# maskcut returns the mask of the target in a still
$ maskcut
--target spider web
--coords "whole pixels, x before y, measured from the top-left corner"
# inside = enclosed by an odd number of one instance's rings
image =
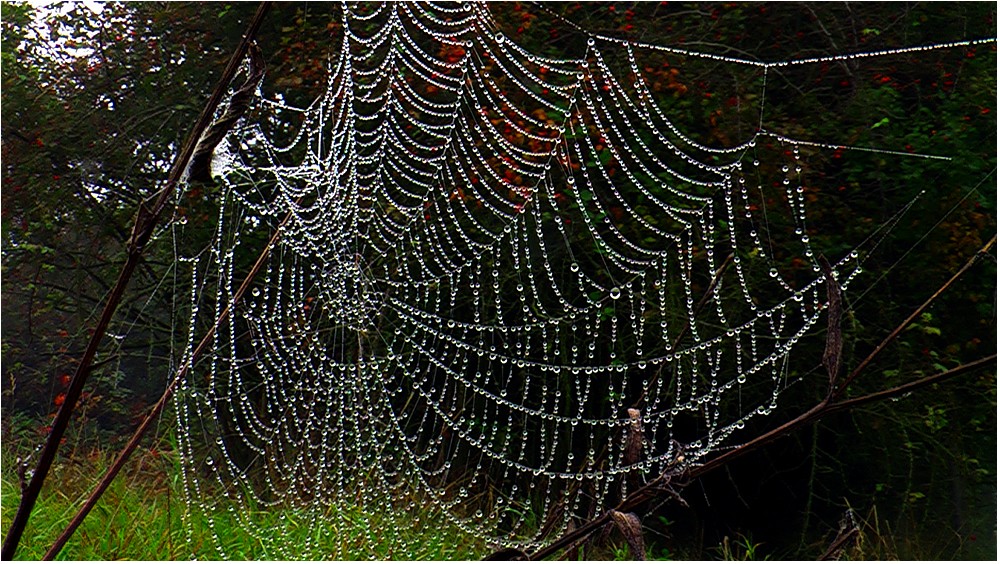
[[[828,283],[811,240],[804,166],[809,155],[852,147],[769,131],[763,95],[771,69],[905,53],[908,49],[768,63],[585,34],[578,56],[560,59],[534,55],[500,31],[485,4],[388,3],[345,7],[323,94],[306,108],[259,96],[256,118],[231,135],[221,165],[224,195],[210,252],[188,257],[192,308],[188,352],[198,337],[198,321],[234,304],[236,313],[216,336],[212,354],[180,385],[176,397],[177,427],[188,501],[187,531],[224,508],[276,558],[309,556],[338,529],[337,519],[361,519],[330,508],[387,503],[404,513],[418,504],[433,504],[457,526],[496,545],[531,548],[606,510],[653,476],[698,464],[713,452],[739,445],[739,432],[752,419],[769,415],[790,383],[785,368],[795,345],[824,319]],[[672,120],[650,70],[707,63],[724,66],[740,76],[739,88],[759,94],[761,106],[746,108],[746,136],[728,143],[701,141]],[[264,238],[288,217],[251,294],[237,305],[231,298]],[[258,509],[300,507],[312,536],[292,543],[283,532],[288,523],[262,525],[253,518]],[[846,290],[862,268],[859,249],[829,257],[834,279]],[[373,525],[367,547],[395,536],[390,526]],[[909,158],[939,158],[873,148],[853,148]],[[230,557],[225,536],[215,536],[219,557]],[[790,259],[802,266],[792,274],[784,266]]]

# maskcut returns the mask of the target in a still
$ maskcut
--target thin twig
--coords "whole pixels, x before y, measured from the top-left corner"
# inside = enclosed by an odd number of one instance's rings
[[[824,399],[808,411],[778,427],[758,437],[699,466],[693,467],[687,471],[685,477],[690,479],[704,474],[729,463],[733,460],[787,435],[800,428],[830,414],[850,409],[862,404],[900,397],[919,389],[995,363],[997,358],[994,354],[947,371],[933,375],[889,389],[859,397],[835,402],[828,399]]]
[[[975,361],[967,363],[944,372],[938,373],[888,389],[834,403],[829,406],[830,412],[848,410],[865,403],[900,397],[920,389],[987,366],[991,364],[996,364],[997,358],[996,353]]]
[[[742,456],[789,434],[830,414],[849,409],[861,404],[903,396],[916,390],[996,363],[996,353],[945,372],[926,377],[891,389],[848,400],[832,403],[826,398],[806,412],[776,428],[733,450],[727,452],[702,465],[689,468],[681,476],[686,480],[693,479],[725,465]],[[613,510],[576,529],[567,533],[555,541],[531,554],[531,560],[542,560],[600,529],[611,521],[613,511],[629,511],[656,495],[677,476],[668,472],[659,476],[631,494]]]

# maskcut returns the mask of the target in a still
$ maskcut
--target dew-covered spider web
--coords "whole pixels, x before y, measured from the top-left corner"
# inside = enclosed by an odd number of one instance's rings
[[[775,62],[696,52],[596,35],[579,28],[563,59],[535,55],[501,30],[486,3],[390,3],[344,5],[321,95],[304,107],[262,93],[216,160],[223,187],[216,231],[206,252],[180,254],[189,274],[192,309],[188,353],[204,331],[201,320],[218,316],[275,230],[282,230],[259,276],[176,394],[177,427],[189,507],[187,525],[217,527],[220,510],[264,543],[273,557],[336,557],[314,549],[355,519],[368,524],[369,538],[352,540],[364,547],[398,537],[391,526],[343,509],[376,505],[414,514],[416,505],[435,505],[452,524],[493,545],[532,549],[610,508],[655,475],[682,470],[747,439],[739,433],[752,419],[768,417],[790,384],[786,363],[802,338],[824,331],[828,279],[849,290],[863,263],[863,245],[822,256],[812,243],[809,158],[841,151],[868,151],[889,159],[935,159],[896,147],[853,147],[849,139],[815,139],[803,131],[772,131],[765,96],[771,74],[787,68],[908,55],[920,50],[967,48],[975,42]],[[742,122],[742,138],[709,139],[676,120],[678,95],[699,87],[687,68],[726,73]],[[255,515],[273,508],[297,508],[312,534],[293,543],[283,541],[287,522],[261,524]],[[224,532],[215,536],[219,557],[232,557]]]

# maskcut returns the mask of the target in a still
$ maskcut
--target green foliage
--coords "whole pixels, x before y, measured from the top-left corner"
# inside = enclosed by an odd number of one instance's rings
[[[745,561],[766,560],[769,558],[760,554],[761,543],[755,543],[749,535],[739,534],[735,540],[731,540],[728,536],[724,538],[721,544],[713,549],[718,555],[719,559],[727,561]]]

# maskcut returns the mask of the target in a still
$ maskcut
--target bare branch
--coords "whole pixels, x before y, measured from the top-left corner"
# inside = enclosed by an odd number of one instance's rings
[[[150,239],[161,215],[175,186],[179,183],[203,131],[207,128],[226,90],[270,7],[270,2],[262,2],[241,42],[231,58],[221,78],[189,135],[153,205],[140,207],[128,251],[128,257],[110,294],[90,340],[67,390],[65,399],[55,419],[32,478],[21,499],[16,513],[4,541],[0,555],[3,560],[12,560],[60,444],[83,389],[90,367],[133,274],[140,261],[144,246]]]
[[[877,355],[881,352],[943,293],[984,255],[996,243],[997,237],[995,233],[992,238],[982,247],[945,283],[930,297],[908,317],[893,330],[851,373],[837,389],[837,395],[842,395],[847,388],[867,367]]]

